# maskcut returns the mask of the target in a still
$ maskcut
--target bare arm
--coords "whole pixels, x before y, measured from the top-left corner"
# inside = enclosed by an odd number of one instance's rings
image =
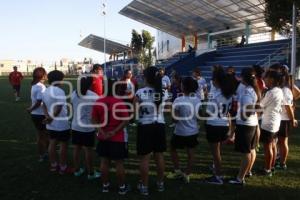
[[[287,112],[287,114],[289,118],[292,122],[293,127],[297,127],[298,124],[296,119],[295,118],[293,107],[290,105],[285,105],[285,108]]]
[[[42,100],[37,100],[37,102],[32,106],[28,108],[27,107],[27,112],[31,113],[34,109],[35,110],[41,106],[42,102]]]
[[[298,100],[300,97],[300,89],[295,85],[293,85],[293,89],[292,90],[294,98],[294,100]]]

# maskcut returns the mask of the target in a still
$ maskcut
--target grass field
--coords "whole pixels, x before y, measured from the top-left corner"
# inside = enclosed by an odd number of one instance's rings
[[[54,200],[113,199],[142,199],[142,197],[134,190],[125,197],[121,197],[116,194],[116,189],[107,194],[102,194],[100,190],[100,180],[92,181],[87,181],[86,177],[76,178],[70,175],[62,176],[48,172],[48,163],[39,163],[37,157],[35,139],[35,130],[25,109],[30,103],[30,79],[24,80],[22,88],[22,100],[19,102],[14,102],[11,88],[8,84],[7,77],[0,77],[0,192],[0,199],[3,200],[50,200]],[[271,178],[267,178],[262,176],[255,176],[247,180],[247,185],[243,187],[238,187],[226,184],[222,186],[217,186],[204,184],[198,181],[211,175],[208,166],[212,163],[207,143],[202,132],[200,136],[200,144],[197,148],[197,160],[195,168],[195,174],[190,184],[186,185],[180,181],[166,179],[166,191],[162,193],[155,192],[155,177],[151,175],[150,196],[144,199],[176,199],[180,200],[185,199],[237,199],[250,200],[269,199],[275,200],[294,199],[299,199],[300,193],[300,137],[299,128],[294,130],[290,139],[290,153],[287,171],[277,171],[275,176]],[[128,170],[127,177],[128,182],[134,189],[138,180],[138,162],[135,150],[135,133],[134,129],[129,129],[130,137],[130,157],[126,162],[126,166]],[[224,173],[226,177],[232,177],[236,175],[239,164],[239,156],[233,150],[233,145],[226,145],[223,149],[223,163]],[[255,168],[257,170],[263,166],[263,155],[259,152]],[[171,171],[172,167],[168,153],[166,153],[167,172]],[[111,174],[112,184],[116,184],[114,173]],[[71,165],[71,154],[72,148],[70,145],[69,150],[69,160]],[[95,166],[99,166],[100,159],[96,157]],[[152,164],[151,174],[155,175],[155,168]],[[172,130],[168,128],[168,136],[171,135]],[[182,155],[183,162],[186,158]]]

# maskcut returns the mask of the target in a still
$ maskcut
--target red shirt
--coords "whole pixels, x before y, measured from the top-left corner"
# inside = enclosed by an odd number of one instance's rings
[[[10,73],[9,76],[9,80],[12,86],[13,85],[21,85],[21,80],[22,82],[23,77],[22,73],[17,71],[14,71]]]
[[[93,77],[93,82],[91,88],[91,90],[97,94],[98,96],[102,96],[103,94],[103,77],[104,76],[100,75],[96,77]]]
[[[114,130],[119,124],[123,122],[121,119],[117,119],[114,117],[124,118],[129,116],[127,107],[121,99],[118,99],[114,97],[108,96],[109,97],[100,98],[93,107],[92,115],[93,119],[95,119],[100,122],[102,130],[105,132]],[[128,142],[127,133],[125,129],[121,129],[120,131],[116,133],[113,137],[107,139],[108,141],[117,142]],[[97,138],[100,140],[104,140],[104,139],[101,134],[97,134]],[[105,109],[104,105],[106,105],[108,109]],[[98,104],[103,104],[101,105]]]

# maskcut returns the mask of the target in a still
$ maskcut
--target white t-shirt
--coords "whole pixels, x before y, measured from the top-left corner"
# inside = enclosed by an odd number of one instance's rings
[[[126,93],[132,93],[130,92],[134,91],[135,87],[134,89],[134,85],[129,78],[128,80],[127,78],[126,82],[127,86],[126,89]]]
[[[209,115],[209,120],[208,118],[207,123],[208,125],[217,126],[229,126],[229,120],[228,115],[231,108],[232,101],[232,97],[228,98],[228,99],[223,96],[220,89],[219,88],[215,88],[217,89],[211,95],[211,99],[209,99],[207,107],[207,112]]]
[[[138,113],[138,119],[139,123],[144,124],[152,124],[156,122],[159,123],[165,123],[163,112],[164,102],[167,98],[163,93],[161,109],[158,109],[154,101],[158,94],[155,94],[155,90],[153,88],[149,87],[145,87],[140,89],[136,92],[136,98],[137,96],[139,102]]]
[[[36,104],[37,101],[42,100],[42,96],[46,89],[46,87],[43,83],[39,82],[37,83],[31,87],[31,96],[32,106]],[[31,114],[36,115],[45,115],[42,107],[42,105],[41,103],[40,107],[37,108],[31,112]]]
[[[98,95],[92,91],[88,90],[85,96],[78,96],[77,92],[75,90],[72,94],[71,98],[71,102],[73,106],[73,110],[72,129],[73,130],[81,132],[92,132],[96,130],[92,126],[92,111],[93,105],[97,99]],[[87,105],[83,105],[87,103],[89,104]],[[89,126],[91,126],[90,127],[86,127]]]
[[[253,106],[255,110],[255,104],[256,104],[258,99],[257,95],[255,91],[252,87],[245,87],[245,88],[241,94],[239,99],[238,104],[239,105],[237,119],[236,123],[240,125],[251,126],[257,126],[258,124],[258,117],[256,112],[255,112],[247,118],[245,115],[246,119],[245,121],[244,121],[241,116],[242,116],[247,105],[253,105]]]
[[[197,121],[197,116],[201,103],[200,99],[198,97],[182,96],[177,98],[176,98],[172,105],[175,112],[175,116],[178,117],[175,128],[174,133],[175,135],[184,136],[189,136],[193,135],[198,134],[199,130],[198,124]]]
[[[216,94],[217,88],[214,86],[213,81],[210,81],[210,89],[208,95],[208,99],[213,99],[213,95],[215,95]]]
[[[282,107],[281,120],[290,120],[290,118],[288,116],[285,106],[287,105],[292,106],[293,104],[293,94],[291,90],[287,87],[283,87],[285,88],[282,88],[283,96],[283,102]]]
[[[265,96],[261,101],[261,106],[263,109],[262,121],[261,128],[267,131],[274,133],[278,132],[279,130],[281,118],[283,95],[282,89],[278,88],[279,87],[274,87],[274,88],[268,91]]]
[[[168,76],[166,75],[165,74],[162,78],[162,87],[163,89],[167,88],[171,86],[171,82]]]
[[[236,91],[237,99],[239,102],[242,95],[243,94],[245,89],[246,89],[246,85],[245,85],[242,83],[240,83]]]
[[[198,80],[197,81],[198,85],[198,89],[196,93],[198,98],[201,100],[204,100],[205,98],[204,90],[207,86],[206,80],[202,77]]]
[[[45,91],[42,98],[43,102],[47,108],[49,115],[54,119],[51,123],[46,125],[47,130],[60,131],[64,131],[70,129],[70,127],[68,119],[68,115],[66,97],[65,93],[60,87],[50,85]],[[57,105],[62,105],[62,109],[58,116],[56,117],[53,116],[55,106],[59,106]]]

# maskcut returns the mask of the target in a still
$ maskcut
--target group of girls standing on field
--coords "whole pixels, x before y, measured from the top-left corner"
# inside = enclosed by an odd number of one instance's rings
[[[119,187],[118,194],[125,195],[131,189],[125,180],[124,160],[128,157],[128,136],[126,127],[132,117],[136,114],[137,124],[137,131],[136,148],[140,161],[139,169],[140,173],[140,179],[137,189],[143,195],[149,195],[149,164],[152,154],[155,161],[157,172],[156,188],[160,192],[164,191],[165,163],[163,154],[167,149],[167,142],[165,129],[164,106],[169,100],[166,90],[162,84],[162,76],[159,69],[155,67],[149,67],[143,71],[145,86],[137,90],[133,99],[126,103],[114,94],[127,95],[131,91],[124,92],[122,87],[113,87],[116,81],[111,79],[107,81],[107,95],[101,98],[90,89],[93,84],[93,77],[80,77],[80,88],[73,92],[71,98],[73,117],[71,125],[69,126],[66,96],[60,86],[64,76],[60,71],[53,71],[48,74],[48,81],[50,85],[47,89],[44,85],[47,75],[43,68],[36,68],[33,74],[32,97],[32,105],[28,110],[36,127],[39,131],[38,138],[38,143],[41,160],[45,158],[46,153],[49,152],[50,171],[58,171],[62,174],[67,173],[72,173],[76,176],[82,176],[86,170],[80,166],[80,152],[83,147],[85,154],[85,166],[89,179],[102,177],[102,192],[109,192],[110,188],[109,173],[111,162],[115,160],[117,178]],[[256,157],[255,149],[260,139],[264,146],[265,161],[264,174],[270,177],[275,167],[277,137],[280,156],[280,162],[278,168],[285,169],[288,152],[288,134],[291,126],[297,126],[293,110],[293,95],[291,89],[291,80],[287,70],[282,66],[274,65],[264,75],[266,91],[257,84],[257,74],[253,68],[242,69],[240,86],[236,85],[236,78],[225,72],[224,68],[218,66],[213,69],[212,78],[212,84],[209,92],[199,93],[199,85],[207,90],[206,84],[199,78],[187,77],[183,78],[177,77],[177,87],[180,86],[181,95],[172,99],[172,116],[175,127],[171,140],[171,156],[174,166],[172,177],[180,178],[189,183],[195,159],[195,150],[198,144],[199,124],[199,116],[205,113],[205,123],[206,137],[210,147],[213,160],[213,176],[205,179],[205,182],[220,185],[224,183],[221,157],[222,143],[235,140],[235,150],[241,153],[241,162],[240,169],[236,178],[229,180],[230,184],[245,184],[245,177],[252,176],[252,170]],[[92,125],[97,125],[97,136],[98,142],[96,151],[101,158],[101,174],[92,168],[93,150],[96,128]],[[67,143],[71,136],[74,147],[73,160],[74,170],[67,165]],[[180,169],[178,149],[186,149],[188,158],[185,170]],[[60,143],[60,160],[56,159],[56,143]],[[134,92],[134,83],[127,84]],[[201,105],[208,96],[206,106]],[[50,142],[48,150],[47,146],[48,136]],[[133,104],[135,112],[131,110]],[[194,77],[198,75],[195,70]],[[175,88],[174,93],[179,93]],[[131,78],[125,78],[127,82]],[[205,107],[205,111],[200,112]]]

